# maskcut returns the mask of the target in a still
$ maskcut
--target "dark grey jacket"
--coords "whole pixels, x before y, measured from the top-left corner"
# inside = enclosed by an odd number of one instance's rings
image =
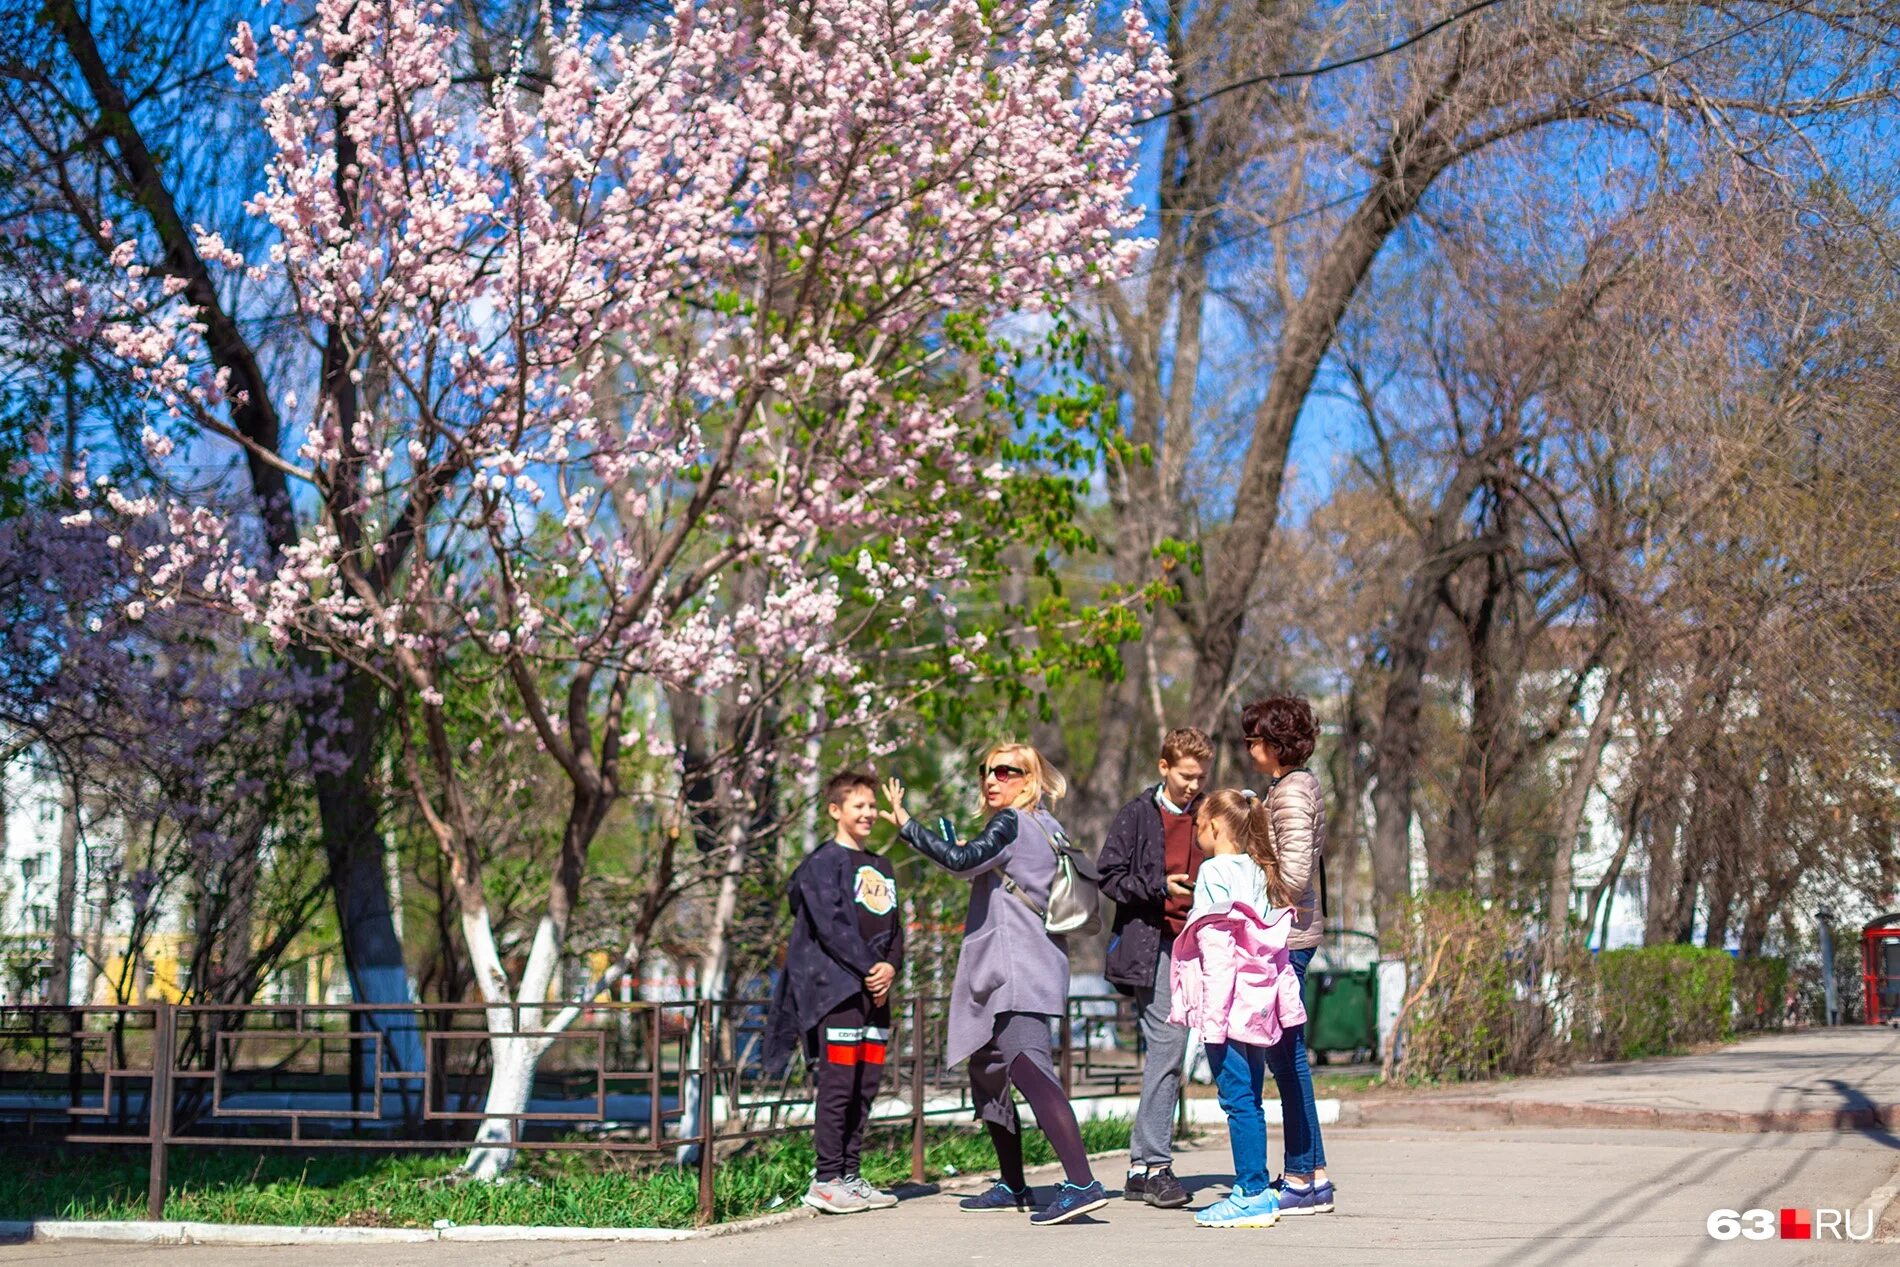
[[[1124,992],[1152,988],[1162,938],[1166,935],[1166,878],[1164,828],[1155,796],[1160,784],[1150,786],[1116,813],[1097,861],[1103,893],[1117,903],[1112,938],[1106,956],[1105,977]],[[1199,796],[1186,807],[1190,814],[1199,806]]]

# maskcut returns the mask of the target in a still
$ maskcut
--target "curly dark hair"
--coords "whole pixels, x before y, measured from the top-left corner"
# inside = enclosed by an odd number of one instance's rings
[[[1242,731],[1247,738],[1262,740],[1274,749],[1283,765],[1296,768],[1305,764],[1312,756],[1318,735],[1318,726],[1312,707],[1303,699],[1286,695],[1253,701],[1242,712]]]

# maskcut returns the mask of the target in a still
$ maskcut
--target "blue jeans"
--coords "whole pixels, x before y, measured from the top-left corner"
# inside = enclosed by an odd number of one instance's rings
[[[1266,1162],[1267,1133],[1262,1100],[1266,1048],[1249,1043],[1207,1043],[1206,1052],[1214,1077],[1219,1102],[1226,1115],[1238,1187],[1253,1195],[1265,1191],[1268,1181]]]
[[[1267,1062],[1276,1082],[1283,1111],[1284,1173],[1300,1175],[1310,1174],[1326,1165],[1304,1035],[1304,1025],[1286,1028],[1281,1042],[1266,1050]],[[1314,947],[1290,951],[1291,963],[1303,990],[1307,968],[1315,952]]]

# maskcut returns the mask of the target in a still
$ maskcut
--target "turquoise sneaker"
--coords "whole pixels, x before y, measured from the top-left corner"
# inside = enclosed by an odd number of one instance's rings
[[[1198,1226],[1217,1228],[1264,1228],[1273,1226],[1279,1219],[1279,1195],[1269,1188],[1258,1194],[1247,1194],[1238,1185],[1228,1197],[1196,1213],[1195,1221]]]

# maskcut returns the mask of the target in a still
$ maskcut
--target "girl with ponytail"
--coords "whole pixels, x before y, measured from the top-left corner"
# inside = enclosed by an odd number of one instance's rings
[[[1273,908],[1291,907],[1294,896],[1284,882],[1274,848],[1271,818],[1267,805],[1250,790],[1221,789],[1207,797],[1197,813],[1197,832],[1209,859],[1203,862],[1190,917],[1228,902],[1244,900],[1261,915]]]
[[[1279,1194],[1270,1186],[1266,1165],[1266,1122],[1261,1097],[1268,1049],[1306,1018],[1286,945],[1293,926],[1292,893],[1282,877],[1267,808],[1252,792],[1227,789],[1208,795],[1196,814],[1196,838],[1207,856],[1197,875],[1193,907],[1172,951],[1173,1022],[1194,1027],[1204,1040],[1222,1108],[1227,1116],[1237,1182],[1228,1197],[1196,1214],[1196,1223],[1208,1227],[1266,1227],[1279,1217]]]

